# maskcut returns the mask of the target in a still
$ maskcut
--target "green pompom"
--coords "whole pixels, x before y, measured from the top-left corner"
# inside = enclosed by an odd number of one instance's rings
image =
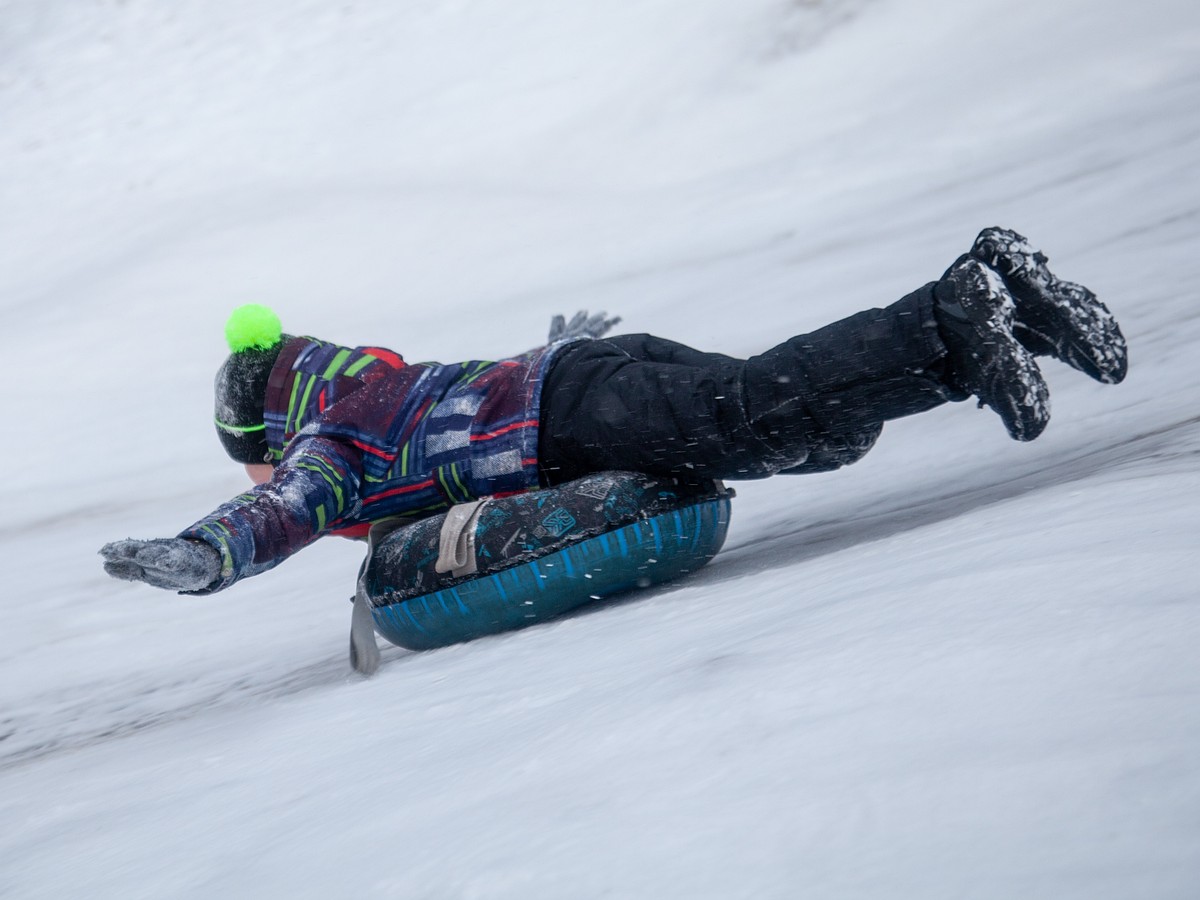
[[[250,348],[267,349],[275,346],[281,340],[282,330],[280,319],[270,308],[259,304],[247,304],[234,309],[225,325],[225,336],[231,351],[236,353]]]

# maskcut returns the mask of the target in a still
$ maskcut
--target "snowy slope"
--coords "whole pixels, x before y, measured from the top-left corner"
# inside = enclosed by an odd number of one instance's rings
[[[1200,11],[1189,1],[693,0],[382,3],[0,0],[0,308],[10,385],[4,427],[6,589],[0,611],[0,897],[1194,897],[1200,880],[1200,616],[1195,554],[1200,538],[1200,311]],[[412,359],[489,357],[538,344],[551,314],[585,307],[622,313],[626,327],[742,355],[868,306],[883,305],[938,274],[988,224],[1014,226],[1048,248],[1057,272],[1095,287],[1119,315],[1131,344],[1131,377],[1113,389],[1049,365],[1055,418],[1036,444],[1011,443],[994,415],[963,403],[890,425],[871,456],[842,473],[740,485],[727,550],[702,574],[681,585],[524,632],[421,655],[390,648],[376,679],[352,678],[344,659],[356,545],[325,540],[275,571],[212,598],[183,598],[106,579],[94,551],[108,539],[171,535],[244,486],[207,424],[224,317],[239,302],[270,302],[290,329],[348,343],[383,341]]]

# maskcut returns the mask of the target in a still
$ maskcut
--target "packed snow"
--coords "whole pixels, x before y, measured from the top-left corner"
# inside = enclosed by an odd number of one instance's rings
[[[341,2],[262,0],[0,0],[0,302],[9,386],[3,437],[5,594],[0,610],[0,897],[842,898],[1192,898],[1200,886],[1200,367],[1200,7],[1191,1],[740,0]],[[607,309],[628,328],[742,356],[866,307],[885,305],[941,273],[984,225],[1015,227],[1049,252],[1055,273],[1093,287],[1118,315],[1130,344],[1131,376],[1114,388],[1047,361],[1053,420],[1036,443],[1013,443],[993,413],[963,402],[889,425],[869,457],[839,473],[739,484],[726,551],[691,579],[521,632],[421,654],[385,646],[379,675],[363,681],[345,661],[359,545],[331,538],[224,594],[188,598],[107,578],[95,551],[110,539],[171,536],[247,485],[213,435],[210,394],[228,311],[245,301],[272,304],[290,332],[393,347],[411,360],[495,358],[540,344],[552,314]]]

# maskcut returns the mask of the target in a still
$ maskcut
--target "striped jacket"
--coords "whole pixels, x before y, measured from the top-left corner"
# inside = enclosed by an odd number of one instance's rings
[[[364,534],[372,522],[395,517],[421,518],[471,498],[519,493],[538,487],[538,424],[541,382],[560,343],[499,362],[475,361],[446,365],[431,363],[408,364],[392,351],[374,347],[347,348],[305,337],[287,339],[270,375],[265,406],[268,445],[276,463],[272,480],[234,498],[179,535],[208,542],[222,554],[222,577],[200,593],[210,593],[267,570],[325,533]]]

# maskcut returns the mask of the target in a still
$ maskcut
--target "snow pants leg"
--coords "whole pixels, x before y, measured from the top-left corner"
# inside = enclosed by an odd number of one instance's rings
[[[737,480],[764,477],[778,473],[826,471],[854,461],[867,452],[887,420],[926,411],[957,397],[941,380],[946,350],[939,337],[932,311],[932,285],[927,285],[886,308],[866,310],[806,335],[797,336],[747,360],[698,350],[644,333],[583,342],[567,349],[553,365],[543,387],[539,456],[545,483],[556,484],[602,470],[628,470],[660,475]]]

